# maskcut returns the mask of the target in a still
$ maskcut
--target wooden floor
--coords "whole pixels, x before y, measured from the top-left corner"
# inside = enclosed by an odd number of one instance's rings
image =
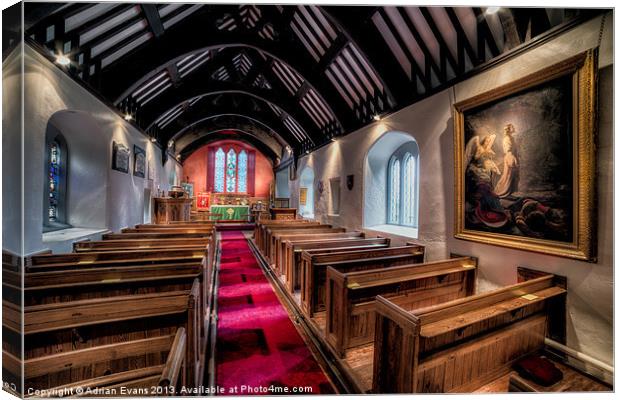
[[[562,363],[555,362],[556,367],[561,370],[563,377],[561,381],[551,386],[546,387],[535,383],[528,379],[521,377],[517,372],[513,371],[508,372],[492,382],[479,388],[475,393],[505,393],[511,391],[511,384],[517,386],[522,390],[534,392],[607,392],[611,390],[609,387],[586,375]]]

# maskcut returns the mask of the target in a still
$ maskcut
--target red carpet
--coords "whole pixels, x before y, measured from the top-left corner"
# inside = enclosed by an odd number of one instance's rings
[[[216,384],[228,394],[233,395],[262,394],[266,395],[283,394],[292,394],[295,387],[311,387],[311,391],[306,389],[303,394],[334,393],[330,383],[297,331],[259,266],[242,233],[238,231],[223,231],[221,235],[221,260],[219,276],[217,345],[216,362]],[[267,391],[268,387],[277,391]]]

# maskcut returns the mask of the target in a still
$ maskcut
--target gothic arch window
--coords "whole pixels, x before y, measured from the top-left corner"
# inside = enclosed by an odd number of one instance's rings
[[[248,179],[249,171],[249,156],[247,151],[242,149],[238,151],[233,147],[226,148],[218,147],[214,154],[213,173],[213,191],[216,193],[249,193],[249,184]]]
[[[388,183],[387,216],[388,214],[387,223],[390,224],[411,227],[417,227],[418,223],[418,152],[416,142],[409,142],[398,148],[392,155],[387,169],[388,173],[387,181]]]
[[[65,139],[61,134],[57,134],[53,139],[46,141],[46,153],[45,158],[46,162],[45,177],[43,229],[44,232],[62,229],[70,227],[68,223],[67,206],[66,202],[67,194],[67,178],[69,154]]]

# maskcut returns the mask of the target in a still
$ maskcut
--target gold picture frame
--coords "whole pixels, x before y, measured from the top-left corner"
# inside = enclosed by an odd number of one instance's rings
[[[455,238],[587,261],[596,263],[596,225],[594,208],[596,199],[596,166],[595,139],[597,116],[597,49],[592,49],[508,84],[458,103],[454,105],[455,207]],[[562,148],[569,157],[562,158],[555,154],[550,155],[570,166],[557,175],[569,182],[556,191],[536,192],[530,178],[528,186],[523,183],[523,178],[548,173],[544,162],[539,164],[537,170],[511,154],[520,155],[514,126],[519,124],[525,96],[531,96],[529,106],[551,101],[547,96],[554,89],[562,100],[560,110],[550,116],[535,109],[523,113],[523,118],[537,119],[538,125],[526,120],[520,125],[531,127],[520,141],[530,148],[535,145],[528,141],[552,141],[543,135],[553,135],[556,130],[571,139],[561,143],[571,143]],[[544,130],[550,124],[558,124],[544,120],[560,114],[568,129]],[[565,209],[555,209],[553,201],[563,193]],[[495,144],[495,137],[501,132],[500,119],[503,127],[503,145]],[[537,154],[544,150],[560,148],[555,144],[544,147],[535,147]],[[503,170],[492,162],[503,153]],[[556,103],[549,103],[553,109],[559,108]],[[537,200],[536,195],[543,196],[544,200]],[[544,202],[550,198],[552,206]],[[556,85],[549,89],[544,85]],[[495,187],[492,182],[495,172]]]

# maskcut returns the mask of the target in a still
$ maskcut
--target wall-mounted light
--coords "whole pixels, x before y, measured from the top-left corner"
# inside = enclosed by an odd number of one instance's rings
[[[133,118],[131,114],[127,113],[124,115],[124,119],[127,121],[131,121]]]
[[[491,7],[487,7],[485,11],[486,14],[488,15],[492,15],[497,13],[501,8],[502,7],[497,6],[493,6]]]
[[[170,148],[173,147],[174,143],[173,139],[172,141],[171,139],[168,143],[168,147]]]
[[[329,140],[331,140],[331,142],[336,142],[337,139],[333,137]]]
[[[56,55],[56,63],[60,65],[65,66],[69,65],[71,62],[69,58],[65,55],[62,53],[60,53]]]
[[[179,153],[176,157],[177,160],[180,160],[181,159],[181,155]]]
[[[380,121],[381,119],[381,115],[377,114],[376,113],[373,117],[373,120],[376,121]]]
[[[305,153],[308,154],[311,152],[308,150],[307,149]]]
[[[151,137],[150,140],[152,143],[156,143],[157,141],[157,139],[155,137]]]

